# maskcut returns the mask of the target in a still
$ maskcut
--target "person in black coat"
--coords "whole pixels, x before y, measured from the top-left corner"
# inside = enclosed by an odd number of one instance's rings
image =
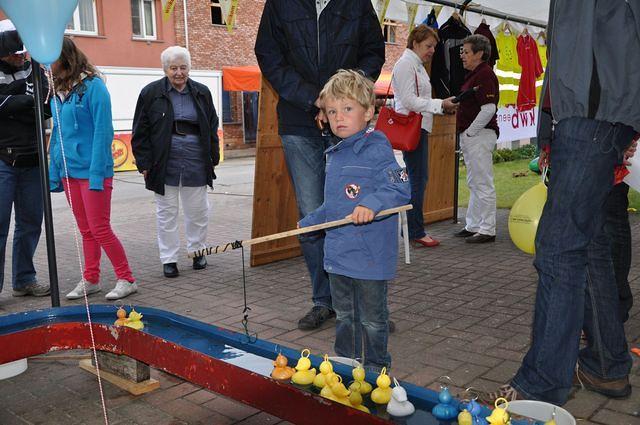
[[[304,217],[322,204],[323,196],[325,160],[324,151],[328,147],[329,137],[324,137],[316,122],[327,122],[317,103],[318,96],[323,86],[335,72],[341,69],[359,69],[369,78],[375,81],[379,75],[385,59],[385,48],[381,28],[370,0],[266,0],[255,44],[255,51],[258,63],[263,74],[279,95],[277,109],[280,134],[288,170],[293,182],[300,218]],[[332,309],[330,289],[327,275],[323,268],[324,232],[304,235],[299,238],[312,282],[314,307],[297,323],[300,329],[315,329],[335,314]]]
[[[180,200],[184,209],[187,250],[192,252],[206,247],[209,206],[207,196],[207,186],[212,187],[212,181],[216,178],[214,170],[219,161],[218,118],[209,89],[204,85],[189,79],[191,61],[189,51],[179,46],[172,46],[163,51],[161,57],[165,77],[149,84],[141,91],[136,107],[133,123],[132,146],[138,170],[144,175],[146,188],[156,193],[158,241],[164,276],[171,278],[178,276],[177,259],[180,245],[177,221]],[[193,268],[198,270],[207,267],[206,257],[200,256],[193,259]]]

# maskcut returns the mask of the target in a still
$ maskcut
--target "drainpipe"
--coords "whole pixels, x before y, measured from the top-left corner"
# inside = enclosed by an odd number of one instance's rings
[[[187,10],[187,0],[183,0],[183,14],[184,18],[185,38],[185,47],[188,51],[189,49],[189,40],[188,31]]]

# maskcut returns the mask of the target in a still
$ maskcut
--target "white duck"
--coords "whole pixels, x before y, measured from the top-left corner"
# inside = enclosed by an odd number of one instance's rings
[[[412,403],[408,400],[406,390],[399,385],[398,381],[394,377],[394,382],[395,386],[392,390],[391,394],[391,398],[387,406],[387,412],[391,415],[397,417],[409,416],[415,412],[415,408]]]

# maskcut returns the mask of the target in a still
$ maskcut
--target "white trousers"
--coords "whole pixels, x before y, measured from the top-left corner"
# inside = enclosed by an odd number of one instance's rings
[[[469,203],[466,215],[466,230],[492,236],[496,234],[496,196],[493,171],[492,153],[497,141],[496,133],[492,130],[482,128],[476,136],[472,137],[466,136],[463,132],[460,136],[460,143],[467,171],[467,183],[470,193]]]
[[[206,186],[197,187],[171,186],[165,185],[165,196],[155,194],[157,219],[158,241],[160,260],[164,264],[177,262],[180,245],[180,239],[178,226],[179,200],[181,201],[184,213],[185,232],[188,252],[198,250],[206,247],[206,241],[209,217],[209,205]]]

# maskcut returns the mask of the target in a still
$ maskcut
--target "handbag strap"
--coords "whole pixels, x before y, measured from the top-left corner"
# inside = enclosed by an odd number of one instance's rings
[[[387,92],[384,99],[384,105],[386,105],[387,101],[390,91],[393,79],[394,77],[392,72],[392,74],[391,81],[390,81]],[[414,68],[415,85],[416,91],[416,96],[419,97],[419,90],[417,76],[417,70],[416,72]]]

